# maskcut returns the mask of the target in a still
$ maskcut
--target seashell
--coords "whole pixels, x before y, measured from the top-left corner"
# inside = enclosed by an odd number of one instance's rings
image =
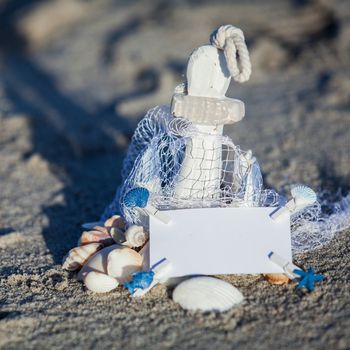
[[[291,193],[296,203],[297,207],[304,207],[312,204],[317,201],[317,196],[315,192],[309,187],[302,185],[296,185],[298,186],[294,186],[291,190]]]
[[[135,251],[127,247],[116,244],[109,246],[102,249],[90,259],[86,263],[79,272],[77,277],[79,281],[83,281],[89,272],[94,271],[110,275],[118,280],[119,283],[123,283],[131,279],[131,274],[141,270],[143,260],[141,255]],[[120,252],[120,254],[116,253]]]
[[[118,281],[114,278],[105,274],[99,272],[91,271],[86,276],[84,280],[85,286],[90,290],[97,293],[105,293],[110,291],[114,289],[119,285]]]
[[[124,231],[119,228],[115,227],[112,227],[108,230],[110,231],[110,235],[114,241],[115,242],[119,244],[123,244],[126,240]]]
[[[101,243],[105,245],[108,245],[114,243],[113,239],[108,232],[107,228],[96,226],[96,230],[88,231],[84,231],[81,236],[79,241],[79,245],[84,245],[92,243]]]
[[[114,250],[124,248],[120,245],[116,244],[109,246],[102,249],[95,254],[92,258],[87,261],[79,272],[77,276],[77,280],[83,281],[86,275],[91,271],[101,272],[102,273],[107,274],[107,260],[108,254]]]
[[[140,247],[144,245],[148,239],[149,235],[148,232],[146,232],[142,226],[132,225],[127,229],[125,233],[126,245],[130,246],[131,247]]]
[[[115,215],[111,217],[104,222],[104,226],[107,227],[113,227],[118,228],[122,230],[125,230],[125,224],[126,226],[124,219],[119,215]]]
[[[147,204],[149,197],[149,190],[143,187],[137,187],[128,191],[125,195],[123,200],[123,204],[127,207],[132,208],[137,207],[144,208],[148,205]]]
[[[214,311],[223,312],[242,302],[244,298],[240,291],[229,283],[216,278],[203,276],[204,277],[197,277],[186,280],[178,285],[173,292],[173,300],[186,310],[193,310],[191,311],[199,310],[203,312]]]
[[[103,222],[99,221],[95,222],[85,223],[81,225],[82,227],[83,228],[87,230],[91,230],[97,226],[103,226],[104,224]]]
[[[109,253],[107,260],[107,271],[108,275],[116,278],[119,283],[124,283],[130,281],[132,278],[132,274],[136,272],[141,271],[142,265],[143,260],[141,255],[135,251],[131,249],[126,247],[122,247],[121,249],[116,249]]]
[[[269,283],[276,285],[280,285],[289,283],[289,278],[284,274],[272,273],[274,274],[265,274],[264,276]]]
[[[102,248],[102,244],[98,243],[91,243],[86,245],[73,248],[69,252],[64,258],[62,267],[67,270],[72,271],[76,270],[83,266],[88,259],[100,249]]]

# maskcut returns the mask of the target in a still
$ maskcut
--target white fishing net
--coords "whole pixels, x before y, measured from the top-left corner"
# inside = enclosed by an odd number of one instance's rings
[[[145,117],[140,121],[134,134],[122,170],[122,185],[118,188],[115,198],[107,208],[100,219],[104,220],[117,213],[121,213],[129,224],[148,226],[148,218],[144,212],[135,208],[126,207],[123,203],[124,195],[130,190],[136,187],[146,187],[150,192],[149,203],[159,209],[215,207],[264,206],[277,206],[285,203],[285,198],[272,189],[264,189],[259,164],[249,151],[245,152],[235,145],[229,137],[211,134],[201,131],[186,119],[173,117],[168,106],[158,106],[148,111]],[[338,230],[349,226],[350,219],[345,219],[344,209],[326,219],[322,218],[321,205],[317,203],[292,216],[291,220],[292,242],[293,253],[298,253],[313,249],[329,242]],[[350,199],[344,204],[349,215]],[[343,224],[339,224],[339,217],[345,220]]]

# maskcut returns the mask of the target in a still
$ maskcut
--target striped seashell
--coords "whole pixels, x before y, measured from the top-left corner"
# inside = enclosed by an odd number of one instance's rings
[[[103,226],[104,224],[104,222],[98,221],[97,222],[93,222],[85,223],[80,226],[86,230],[91,230],[95,228],[97,226]]]
[[[126,230],[125,235],[126,242],[125,245],[127,245],[131,247],[139,247],[143,246],[146,242],[148,240],[149,236],[148,232],[146,232],[142,226],[132,225]]]
[[[64,258],[62,268],[71,271],[73,271],[78,269],[86,263],[89,258],[93,255],[100,249],[104,246],[103,245],[99,243],[92,243],[74,248],[69,251],[69,252]]]
[[[117,280],[114,278],[103,273],[94,271],[90,271],[86,276],[84,280],[84,283],[87,288],[93,292],[98,293],[106,293],[111,291],[116,288],[119,284]]]
[[[97,225],[96,230],[88,231],[84,231],[81,236],[79,241],[79,245],[84,245],[92,243],[100,243],[106,246],[107,245],[113,244],[113,239],[106,228],[104,227],[98,227]]]
[[[315,192],[309,187],[302,185],[296,185],[298,186],[294,186],[291,190],[291,193],[295,201],[297,206],[305,206],[313,204],[317,200],[317,196]]]

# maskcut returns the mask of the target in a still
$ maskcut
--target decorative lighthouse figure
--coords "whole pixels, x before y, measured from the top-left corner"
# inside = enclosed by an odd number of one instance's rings
[[[222,166],[222,134],[224,125],[236,123],[244,117],[245,112],[244,103],[239,100],[225,97],[232,76],[236,81],[243,82],[249,79],[251,68],[248,52],[245,43],[243,33],[240,29],[230,26],[223,26],[211,35],[211,44],[200,47],[193,52],[189,59],[187,67],[187,90],[183,93],[174,93],[171,110],[175,117],[182,117],[190,120],[196,130],[187,142],[185,155],[175,190],[175,197],[179,199],[208,200],[217,199],[220,195],[220,189]]]

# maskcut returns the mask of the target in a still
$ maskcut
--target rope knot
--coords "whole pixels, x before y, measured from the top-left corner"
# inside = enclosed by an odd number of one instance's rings
[[[210,40],[212,45],[218,49],[224,51],[224,53],[229,71],[234,80],[242,83],[250,79],[251,71],[251,64],[248,50],[245,41],[244,35],[242,30],[238,28],[231,25],[223,25],[211,34]]]

